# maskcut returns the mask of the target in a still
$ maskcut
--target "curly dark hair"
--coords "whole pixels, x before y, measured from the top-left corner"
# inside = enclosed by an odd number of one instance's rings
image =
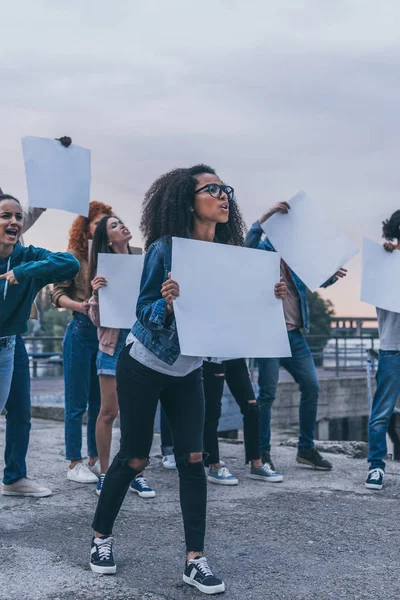
[[[144,241],[145,251],[158,238],[165,236],[185,237],[192,227],[192,214],[191,209],[194,205],[194,191],[198,184],[197,175],[208,173],[216,176],[215,170],[205,164],[199,164],[188,168],[181,168],[173,170],[159,177],[151,186],[145,195],[140,226]],[[216,236],[221,243],[243,246],[244,241],[245,225],[235,199],[230,202],[229,219],[227,223],[217,223],[216,228]]]
[[[400,239],[400,210],[397,210],[392,214],[390,218],[382,222],[383,227],[382,228],[382,237],[387,240]]]

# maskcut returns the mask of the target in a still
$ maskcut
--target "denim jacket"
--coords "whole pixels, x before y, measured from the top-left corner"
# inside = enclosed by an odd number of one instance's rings
[[[307,290],[306,286],[300,278],[289,268],[292,279],[296,289],[299,295],[301,308],[302,322],[303,325],[301,329],[302,333],[308,333],[310,328],[309,309],[306,292]],[[268,238],[266,236],[263,241],[261,238],[264,232],[257,220],[252,226],[246,237],[245,243],[246,247],[275,252],[277,252]],[[324,288],[328,287],[337,281],[337,277],[332,277],[320,287]]]
[[[132,329],[132,334],[149,350],[168,365],[173,365],[181,353],[175,319],[174,315],[168,313],[166,300],[162,298],[161,291],[162,283],[167,280],[168,274],[171,270],[172,254],[172,237],[162,237],[153,242],[148,249],[145,256],[140,288],[140,292],[136,308],[137,320]]]

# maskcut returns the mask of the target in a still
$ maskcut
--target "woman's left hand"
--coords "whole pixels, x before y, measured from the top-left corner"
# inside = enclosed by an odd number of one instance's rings
[[[16,278],[14,274],[13,270],[11,270],[2,275],[0,275],[0,279],[5,279],[10,284],[17,284],[19,283]]]
[[[274,292],[277,299],[284,299],[287,295],[288,290],[287,287],[286,283],[285,283],[282,278],[279,283],[275,284]]]
[[[166,300],[168,313],[171,314],[173,311],[173,302],[179,295],[179,286],[177,282],[171,279],[171,273],[168,273],[168,279],[162,283],[161,292],[162,297]]]

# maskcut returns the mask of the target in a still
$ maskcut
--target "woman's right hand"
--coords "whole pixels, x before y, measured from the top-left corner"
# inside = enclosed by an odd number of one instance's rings
[[[396,246],[396,245],[391,242],[385,242],[383,246],[386,251],[391,253],[395,250]]]
[[[177,282],[171,279],[171,273],[168,273],[168,279],[162,284],[161,291],[162,297],[166,300],[167,304],[167,310],[170,315],[173,311],[173,302],[179,295],[179,286]]]
[[[91,281],[91,285],[93,292],[97,293],[100,288],[108,286],[107,285],[107,281],[104,277],[98,276],[97,276]]]
[[[85,301],[79,302],[78,305],[78,312],[82,313],[87,315],[90,307],[89,303],[86,299]]]
[[[288,202],[278,202],[265,213],[262,216],[258,221],[260,225],[268,219],[274,214],[278,212],[282,213],[283,214],[287,214],[291,208]]]

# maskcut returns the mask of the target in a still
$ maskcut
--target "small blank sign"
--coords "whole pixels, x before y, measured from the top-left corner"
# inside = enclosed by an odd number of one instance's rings
[[[363,238],[362,263],[361,301],[371,304],[376,307],[398,313],[400,313],[400,251],[396,250],[391,253],[386,251],[382,245],[367,238]]]
[[[88,216],[90,197],[91,169],[91,151],[72,143],[67,149],[57,140],[28,136],[21,139],[24,159],[29,202],[30,207],[49,208],[58,209],[84,216]]]
[[[106,278],[107,282],[107,286],[99,290],[99,298],[100,322],[102,327],[106,327],[122,329],[131,329],[136,319],[136,306],[140,288],[140,283],[143,266],[143,256],[131,254],[127,255],[115,254],[99,253],[98,258],[98,263],[97,274]]]

